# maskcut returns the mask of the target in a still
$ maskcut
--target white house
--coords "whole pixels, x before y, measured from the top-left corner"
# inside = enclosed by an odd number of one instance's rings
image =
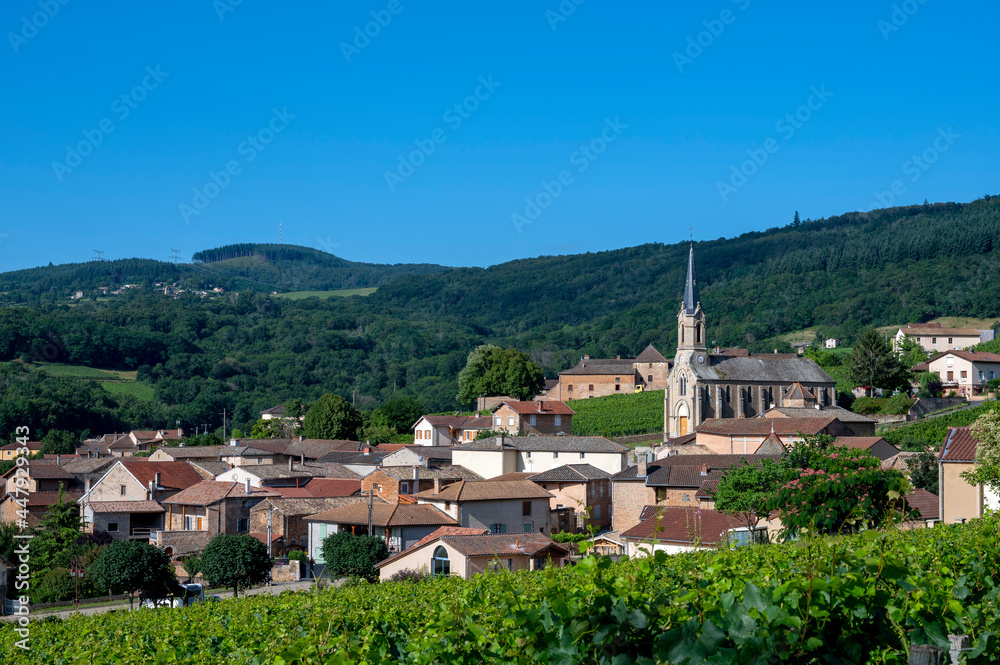
[[[452,464],[464,466],[487,479],[514,472],[545,472],[567,464],[587,464],[612,474],[622,471],[627,465],[627,448],[601,436],[527,436],[511,437],[502,436],[485,439],[478,439],[455,447],[452,451]]]
[[[447,447],[475,439],[481,431],[490,429],[492,425],[492,418],[488,416],[444,416],[428,415],[420,418],[413,426],[415,437],[415,444],[425,446]]]
[[[938,353],[953,350],[960,350],[968,348],[986,340],[983,333],[992,333],[992,331],[982,331],[974,329],[945,328],[941,323],[927,323],[925,324],[909,324],[905,327],[898,330],[893,339],[893,346],[896,351],[900,350],[904,337],[909,337],[916,342],[925,350],[931,353]]]
[[[943,385],[945,394],[953,390],[960,396],[968,396],[982,392],[987,382],[992,379],[1000,378],[1000,354],[982,352],[960,351],[951,351],[937,354],[926,363],[929,371],[938,374]]]

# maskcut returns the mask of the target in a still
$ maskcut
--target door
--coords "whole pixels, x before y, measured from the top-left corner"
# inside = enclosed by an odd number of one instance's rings
[[[685,416],[681,416],[679,420],[680,421],[679,426],[679,436],[685,436],[688,432],[688,418]]]

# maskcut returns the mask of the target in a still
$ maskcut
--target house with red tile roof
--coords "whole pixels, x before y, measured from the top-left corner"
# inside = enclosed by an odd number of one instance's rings
[[[976,451],[979,442],[969,427],[950,427],[938,455],[939,473],[939,516],[942,521],[948,524],[981,517],[986,509],[996,510],[1000,509],[1000,497],[996,491],[982,484],[972,485],[962,477],[962,473],[975,469]]]
[[[940,323],[924,323],[922,324],[909,324],[905,327],[899,328],[893,338],[893,346],[895,351],[901,348],[904,338],[908,337],[919,344],[926,351],[930,353],[937,353],[955,350],[962,350],[988,340],[984,338],[984,333],[992,333],[992,331],[982,331],[975,329],[946,328]]]
[[[706,419],[696,430],[696,440],[698,445],[704,446],[718,454],[754,454],[772,432],[776,434],[786,446],[791,446],[802,439],[804,435],[827,434],[834,436],[855,436],[855,432],[832,413],[821,417],[732,418]]]
[[[393,555],[376,565],[381,580],[387,580],[397,573],[406,570],[423,571],[433,576],[442,575],[455,575],[462,578],[499,570],[537,570],[550,566],[562,567],[570,553],[565,547],[538,533],[508,534],[492,534],[485,530],[459,527],[442,527],[403,551]]]
[[[454,519],[459,526],[488,529],[493,533],[508,533],[527,532],[544,533],[549,531],[549,504],[552,494],[529,480],[515,480],[507,481],[485,480],[473,481],[461,480],[444,487],[437,483],[434,489],[423,491],[413,496],[421,504],[430,504]]]
[[[447,447],[475,439],[481,431],[489,430],[492,426],[492,420],[490,416],[481,416],[478,412],[473,416],[425,415],[418,419],[412,427],[414,431],[414,443],[420,446],[437,447]]]
[[[441,526],[458,526],[457,521],[434,506],[427,504],[387,503],[380,500],[371,504],[372,535],[383,537],[390,552],[397,552],[409,547]],[[368,501],[355,501],[343,506],[311,515],[305,518],[309,525],[310,557],[322,563],[322,541],[330,534],[346,531],[359,535],[368,535],[369,507]]]
[[[514,435],[538,435],[547,436],[572,434],[572,418],[576,413],[561,401],[521,401],[508,399],[502,401],[491,410],[492,421],[492,429]]]
[[[1000,377],[1000,354],[984,352],[960,351],[947,351],[934,356],[927,361],[927,371],[938,374],[942,383],[943,395],[954,391],[959,397],[967,397],[983,393],[988,381]]]
[[[732,540],[749,542],[750,532],[740,518],[713,510],[673,506],[652,506],[642,512],[644,519],[636,525],[621,533],[621,538],[626,541],[626,555],[631,556],[645,556],[657,551],[663,551],[669,554],[704,549],[714,549]],[[754,539],[766,538],[766,526],[755,531]]]

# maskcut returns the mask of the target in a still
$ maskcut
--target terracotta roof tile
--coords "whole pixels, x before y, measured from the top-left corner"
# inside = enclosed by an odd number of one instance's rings
[[[158,513],[165,512],[164,508],[156,501],[147,501],[103,501],[97,502],[89,501],[85,504],[96,513]]]
[[[558,401],[527,401],[505,400],[491,410],[493,413],[504,405],[506,405],[520,415],[575,415],[575,411],[569,408],[564,402]]]
[[[681,507],[660,507],[655,511],[647,511],[648,518],[621,534],[628,539],[655,540],[663,542],[684,543],[699,542],[710,546],[724,542],[726,531],[744,526],[740,519],[712,510]]]
[[[644,363],[655,362],[653,363],[671,362],[664,356],[650,343],[633,361],[635,363]]]
[[[160,482],[159,486],[165,489],[175,489],[182,490],[203,481],[203,477],[190,465],[183,461],[156,462],[143,459],[123,459],[118,462],[145,487],[155,480],[156,474],[160,473]]]
[[[28,492],[28,506],[54,505],[58,502],[59,492],[45,491],[47,492]],[[79,490],[63,491],[63,502],[68,503],[77,501],[84,493]]]
[[[978,443],[969,427],[949,427],[939,458],[943,462],[974,462]]]
[[[391,504],[382,502],[372,505],[372,524],[379,527],[441,525],[457,526],[457,521],[433,506],[425,504]],[[368,502],[357,502],[337,508],[312,515],[305,519],[311,521],[345,524],[367,525],[369,510]]]
[[[196,484],[160,502],[164,504],[185,505],[210,505],[224,499],[230,498],[235,499],[279,497],[277,493],[267,488],[252,487],[249,495],[246,491],[244,483],[202,480]]]
[[[738,435],[767,436],[772,430],[782,436],[795,435],[800,431],[804,434],[811,435],[819,433],[831,425],[840,422],[835,416],[831,415],[826,417],[808,418],[744,418],[708,419],[704,421],[695,429],[699,432],[729,435]]]
[[[543,534],[535,533],[509,533],[505,534],[461,535],[446,535],[439,539],[451,546],[466,556],[508,556],[512,554],[523,554],[529,556],[534,556],[546,551],[554,551],[563,555],[568,554],[568,550]]]
[[[417,499],[436,501],[450,501],[455,502],[530,499],[551,498],[551,494],[529,480],[498,481],[494,480],[472,481],[460,480],[441,489],[440,493],[435,493],[433,489],[421,492],[414,495]]]
[[[593,480],[608,479],[613,475],[608,472],[588,464],[574,464],[572,465],[565,465],[543,472],[531,476],[532,482],[585,482]]]
[[[907,504],[910,508],[917,511],[920,515],[920,519],[929,520],[934,520],[939,519],[940,515],[939,510],[939,496],[926,490],[918,488],[904,497]]]

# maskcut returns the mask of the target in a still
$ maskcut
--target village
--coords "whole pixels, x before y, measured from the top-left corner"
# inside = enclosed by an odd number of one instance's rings
[[[233,438],[218,446],[186,445],[182,428],[107,434],[81,441],[74,454],[40,455],[41,443],[25,440],[0,447],[1,460],[17,460],[5,475],[0,520],[35,530],[54,506],[74,503],[83,533],[152,544],[169,557],[178,580],[205,581],[185,566],[219,536],[244,535],[261,542],[273,561],[268,583],[330,578],[335,562],[324,560],[324,543],[335,534],[374,536],[384,541],[386,555],[373,566],[372,577],[385,581],[411,574],[469,577],[495,570],[526,571],[571,565],[585,552],[621,559],[777,541],[785,526],[776,513],[746,515],[747,510],[717,509],[717,491],[729,472],[779,461],[786,452],[824,440],[872,460],[871,467],[896,470],[908,478],[916,452],[903,451],[875,432],[883,420],[839,407],[835,380],[802,352],[753,354],[743,349],[709,348],[706,342],[707,314],[701,306],[692,247],[678,320],[678,348],[671,361],[650,345],[633,358],[593,359],[585,356],[529,401],[501,395],[480,397],[474,415],[423,415],[412,424],[413,444],[304,438]],[[920,529],[975,519],[1000,506],[996,492],[963,476],[976,467],[977,438],[969,427],[951,427],[935,452],[938,493],[914,487],[897,502],[900,529]],[[941,409],[981,404],[1000,369],[999,355],[966,350],[993,332],[913,325],[898,331],[895,341],[915,340],[930,356],[917,370],[935,372],[952,397],[919,399],[904,421]],[[663,433],[620,439],[574,435],[574,411],[565,401],[664,390]],[[0,558],[5,613],[16,614],[15,562]],[[261,412],[261,420],[281,423],[294,432],[299,422],[280,406]]]

